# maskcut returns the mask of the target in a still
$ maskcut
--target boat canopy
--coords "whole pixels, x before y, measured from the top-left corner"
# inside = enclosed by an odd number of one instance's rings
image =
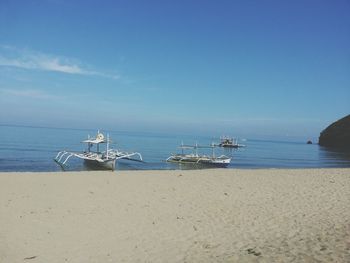
[[[96,138],[92,138],[88,137],[88,139],[81,142],[85,143],[94,144],[106,143],[107,141],[110,142],[108,137],[106,141],[105,138],[103,134],[98,131]]]
[[[88,139],[81,142],[85,143],[89,143],[93,144],[106,143],[106,142],[103,138],[102,140],[97,138],[93,139]]]

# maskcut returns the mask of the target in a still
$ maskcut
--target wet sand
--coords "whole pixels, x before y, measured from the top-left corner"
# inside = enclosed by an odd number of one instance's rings
[[[183,262],[350,262],[350,169],[269,169],[257,170],[209,169],[189,171],[136,171],[92,172],[28,173],[0,173],[0,262]]]

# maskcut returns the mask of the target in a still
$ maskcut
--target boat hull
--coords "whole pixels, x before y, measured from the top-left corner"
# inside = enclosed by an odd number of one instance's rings
[[[86,166],[91,169],[98,170],[115,170],[115,164],[116,160],[108,160],[101,162],[94,160],[89,160],[85,159],[84,162],[85,166]]]
[[[202,165],[212,167],[221,167],[225,168],[226,167],[230,164],[231,160],[231,158],[222,158],[218,159],[208,158],[188,157],[180,156],[175,156],[171,158],[168,158],[168,162],[184,164],[189,164]]]
[[[219,144],[220,147],[227,148],[238,148],[245,147],[245,145],[239,144]]]

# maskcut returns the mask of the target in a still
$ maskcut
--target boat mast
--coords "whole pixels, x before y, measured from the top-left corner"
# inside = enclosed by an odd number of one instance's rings
[[[99,142],[97,142],[97,153],[99,153]],[[99,129],[97,133],[96,139],[98,139],[100,133]]]
[[[106,153],[106,157],[108,161],[109,144],[109,135],[107,132],[107,140]]]
[[[91,150],[91,145],[92,147],[91,143],[88,142],[88,152],[92,151]],[[88,135],[88,140],[90,140],[90,135]]]

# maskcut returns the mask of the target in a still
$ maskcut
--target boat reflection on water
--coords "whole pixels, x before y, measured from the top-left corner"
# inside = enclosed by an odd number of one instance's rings
[[[225,153],[225,155],[231,156],[236,152],[244,150],[244,148],[236,148],[224,147],[226,148],[222,148],[224,153]]]
[[[193,170],[210,169],[214,169],[220,167],[227,167],[225,166],[217,166],[209,164],[199,163],[171,163],[171,169],[189,170]]]

